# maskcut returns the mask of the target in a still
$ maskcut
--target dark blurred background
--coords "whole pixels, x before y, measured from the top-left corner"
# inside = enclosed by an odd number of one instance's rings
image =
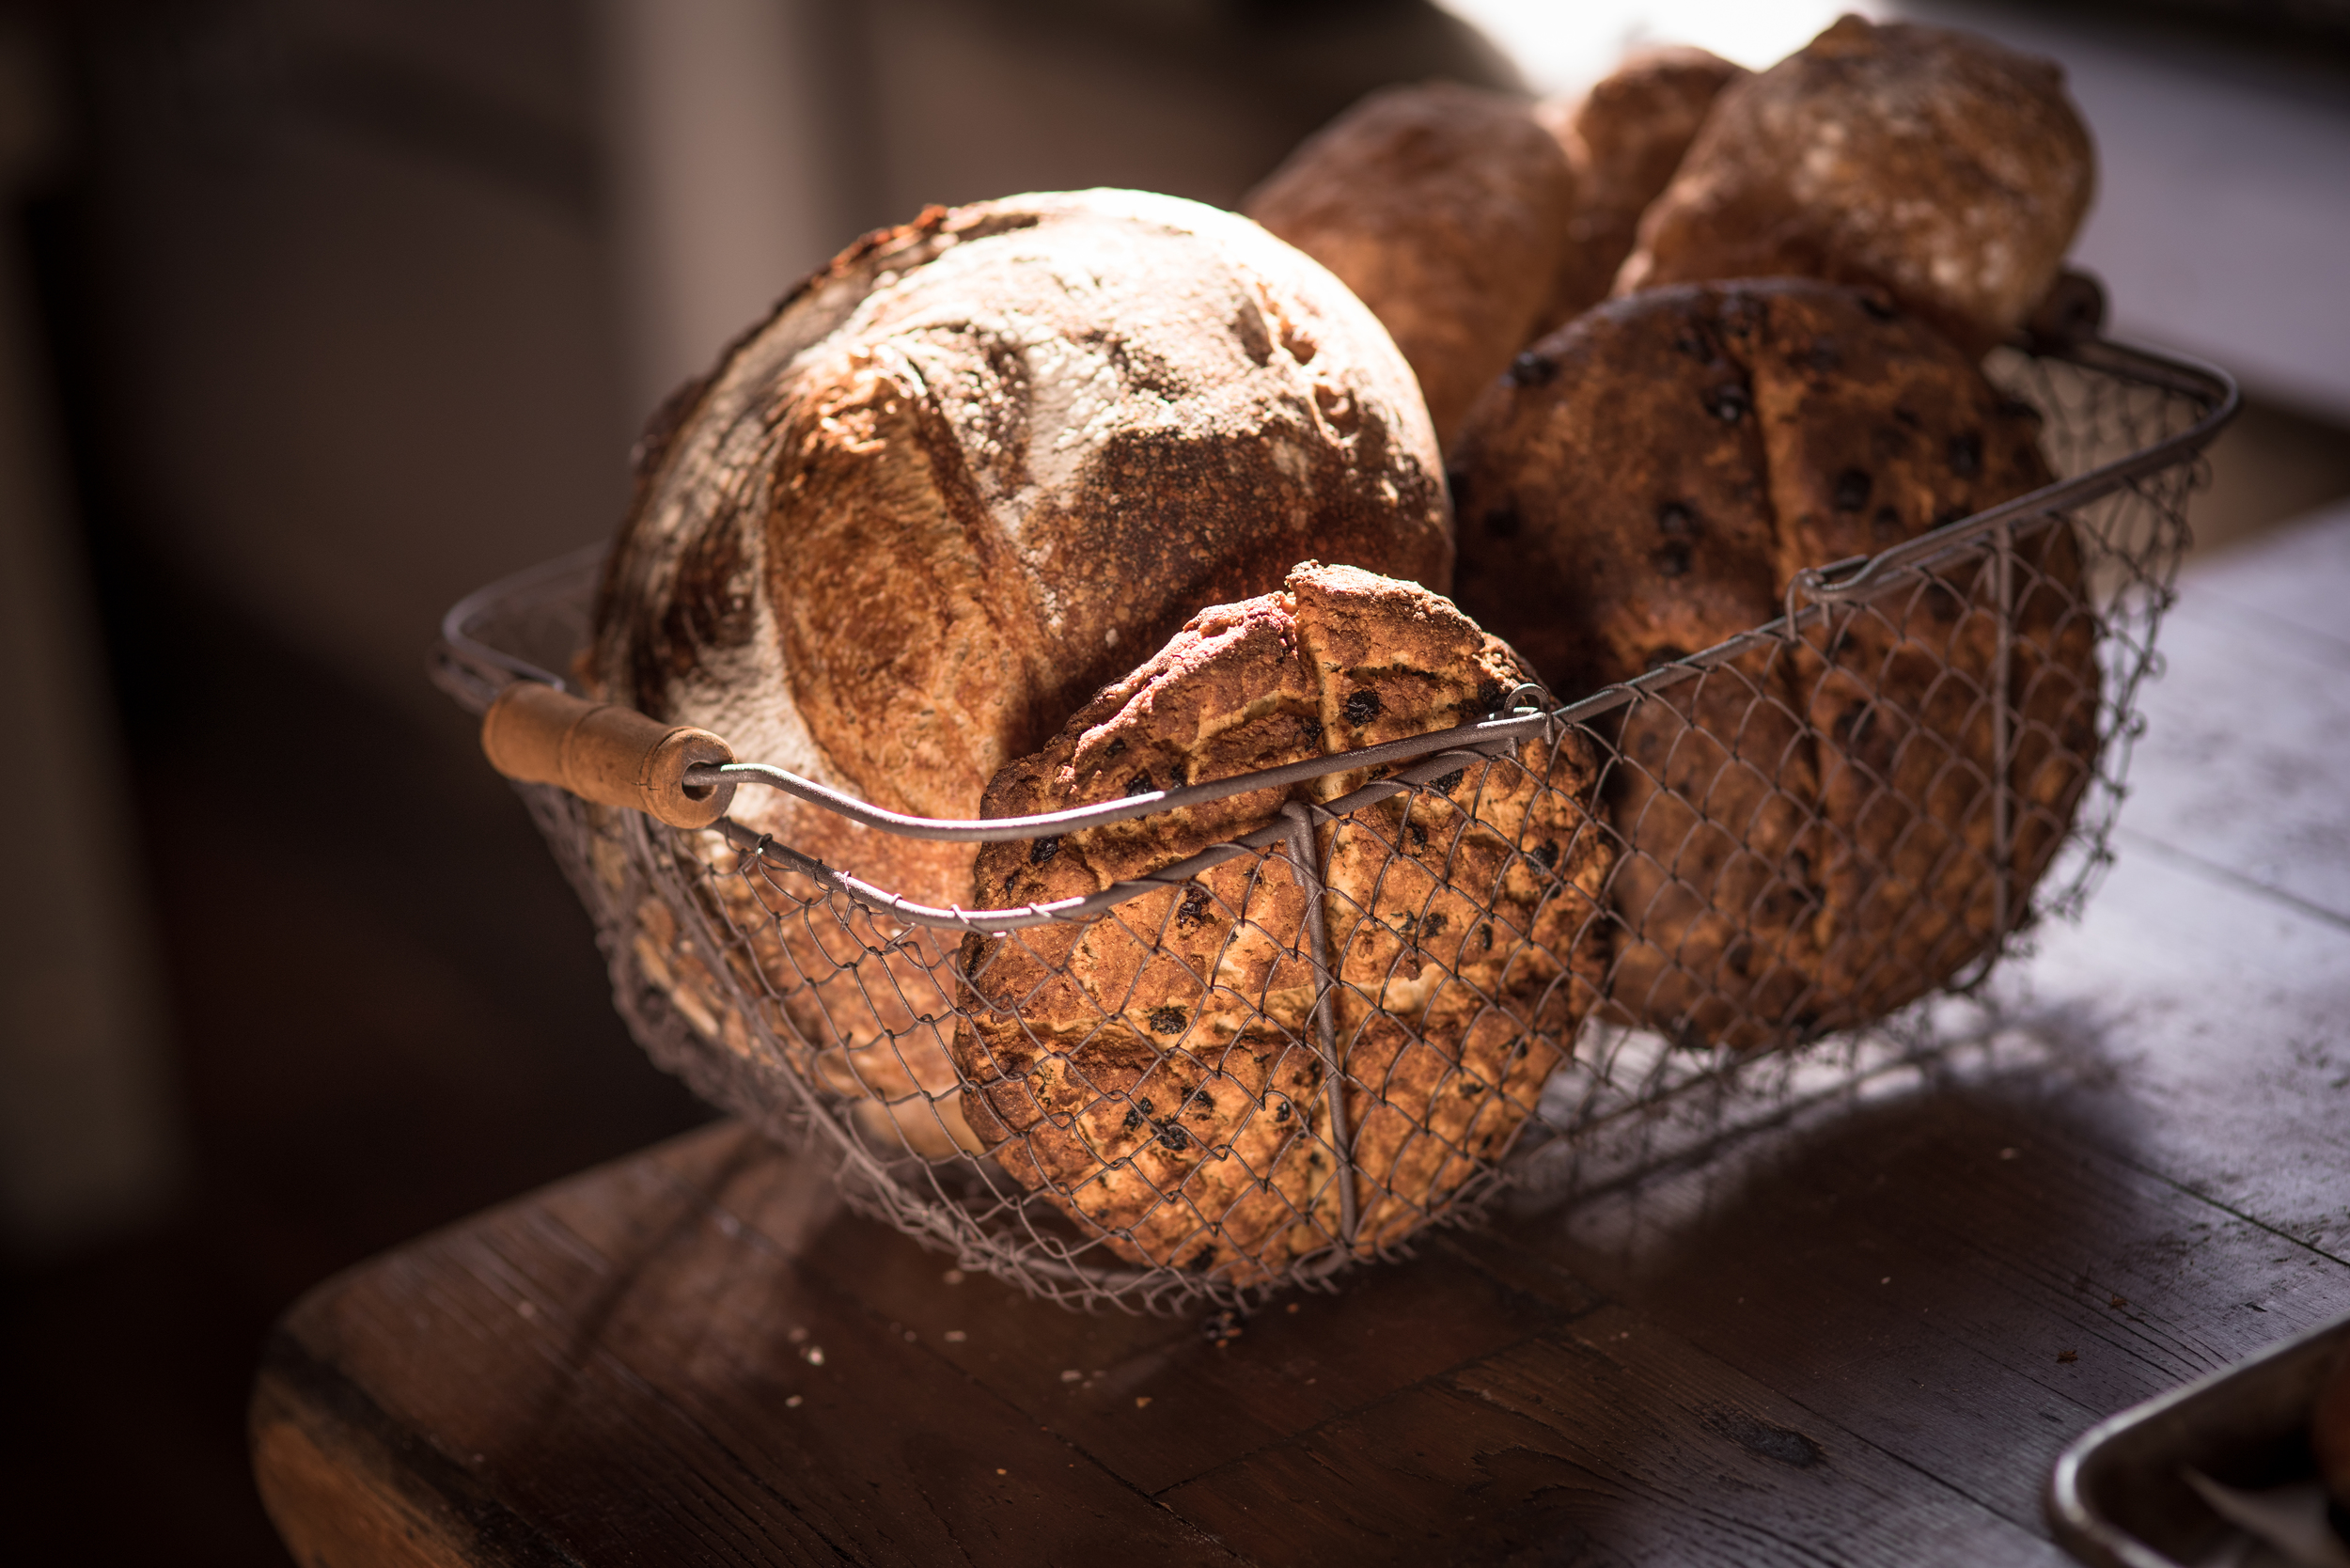
[[[1833,19],[1835,5],[1235,0],[84,0],[0,8],[0,698],[11,725],[0,801],[0,1473],[14,1561],[283,1563],[245,1468],[242,1407],[261,1334],[307,1285],[414,1233],[690,1125],[708,1114],[640,1058],[611,1012],[589,928],[511,796],[478,759],[471,724],[421,673],[440,611],[474,586],[610,533],[637,419],[778,293],[859,232],[937,202],[1106,182],[1232,203],[1304,134],[1373,85],[1432,76],[1568,90],[1637,41],[1687,39],[1762,65]],[[1913,6],[2065,58],[2106,159],[2105,196],[2080,251],[2112,281],[2122,327],[2226,361],[2246,376],[2255,407],[2219,449],[2198,526],[2219,544],[2350,493],[2350,342],[2337,278],[2350,245],[2350,8],[2318,0],[2020,10]]]

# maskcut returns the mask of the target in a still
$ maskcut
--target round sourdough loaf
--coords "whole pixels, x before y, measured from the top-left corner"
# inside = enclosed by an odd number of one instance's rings
[[[901,812],[967,819],[997,768],[1042,744],[1073,710],[1205,604],[1274,589],[1295,560],[1318,555],[1445,587],[1450,568],[1449,523],[1433,435],[1408,368],[1372,315],[1318,264],[1242,217],[1174,197],[1110,190],[1024,196],[944,211],[868,238],[807,282],[666,407],[641,447],[635,496],[601,583],[590,666],[603,693],[661,718],[714,729],[745,759],[766,761]],[[905,1136],[929,1153],[963,1140],[943,1030],[951,1006],[939,940],[839,901],[807,910],[816,887],[778,875],[708,882],[737,934],[730,959],[811,1071],[835,1089],[898,1105]],[[967,899],[973,847],[888,837],[763,788],[738,794],[734,818],[883,888],[935,907]],[[712,866],[731,868],[735,856],[703,835]]]
[[[1668,186],[1641,219],[1638,247],[1624,262],[1614,291],[1711,279],[1793,274],[1882,288],[1977,355],[2013,334],[2050,288],[2091,197],[2094,177],[2092,140],[2064,90],[2061,67],[1966,33],[1845,16],[1792,56],[1723,92]]]
[[[956,1044],[969,1121],[1006,1168],[1129,1261],[1204,1271],[1236,1286],[1264,1282],[1301,1258],[1345,1246],[1326,1075],[1311,1018],[1315,990],[1303,888],[1280,852],[1240,857],[1092,920],[966,940],[961,956],[977,996]],[[1359,1215],[1352,1250],[1366,1255],[1404,1236],[1507,1151],[1593,998],[1606,946],[1596,922],[1610,851],[1590,816],[1596,773],[1589,743],[1569,731],[1322,825],[1327,945],[1339,979],[1332,1008]],[[1095,698],[1042,749],[999,772],[986,792],[988,815],[1027,814],[1224,777],[1468,723],[1491,714],[1529,673],[1517,656],[1434,592],[1349,568],[1305,564],[1277,593],[1202,611],[1157,655]],[[1271,823],[1287,799],[1329,802],[1368,780],[1357,771],[1032,843],[989,844],[979,856],[973,898],[998,906],[1086,896]]]
[[[1621,724],[1608,799],[1625,847],[1609,893],[1623,928],[1607,995],[1621,1012],[1692,1044],[1774,1045],[1869,1021],[1942,983],[1987,947],[2003,901],[2013,917],[2062,839],[2097,755],[2096,621],[2085,599],[2078,540],[2063,522],[2020,536],[2014,553],[2008,673],[2013,855],[2002,870],[1997,854],[1997,558],[1974,550],[1826,620],[1791,645],[1747,656],[1631,709]],[[1562,698],[1574,698],[1775,619],[1799,570],[1866,556],[2047,483],[2033,411],[2000,396],[1962,352],[1880,295],[1801,279],[1660,289],[1598,307],[1545,340],[1478,405],[1453,454],[1462,606],[1526,653]]]
[[[1565,156],[1523,99],[1444,82],[1381,88],[1303,144],[1245,200],[1246,212],[1324,263],[1384,321],[1416,373],[1440,441],[1449,441],[1477,393],[1502,370],[1541,324],[1567,242],[1575,187]]]
[[[1576,99],[1548,100],[1536,108],[1537,118],[1556,136],[1574,175],[1574,205],[1562,257],[1543,326],[1543,334],[1607,297],[1619,268],[1634,247],[1641,214],[1669,182],[1721,89],[1751,73],[1702,49],[1682,46],[1640,52]]]

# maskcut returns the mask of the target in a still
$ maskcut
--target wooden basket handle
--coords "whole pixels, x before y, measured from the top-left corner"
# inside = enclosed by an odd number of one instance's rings
[[[707,827],[723,816],[736,792],[734,783],[688,787],[683,775],[694,764],[735,761],[729,744],[705,729],[666,724],[625,707],[593,703],[537,682],[524,680],[503,690],[483,715],[481,745],[494,769],[512,780],[555,785],[591,802],[643,811],[666,824],[687,828]]]

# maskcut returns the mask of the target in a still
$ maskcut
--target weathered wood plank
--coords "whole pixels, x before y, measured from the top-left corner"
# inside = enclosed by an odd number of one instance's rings
[[[2344,813],[2342,779],[2350,769],[2350,607],[2342,603],[2350,572],[2334,566],[2335,558],[2350,559],[2350,508],[2278,540],[2248,557],[2227,557],[2188,573],[2158,639],[2168,672],[2141,694],[2148,727],[2132,764],[2133,790],[2123,820],[2134,839],[2155,840],[2253,884],[2274,888],[2350,926],[2350,813]],[[2321,594],[2332,602],[2328,610],[2312,602]]]
[[[1634,1310],[2029,1529],[2039,1529],[2038,1490],[2061,1445],[2095,1420],[2288,1333],[2350,1310],[2350,1268],[2101,1153],[2101,1132],[2034,1092],[1949,1089],[1827,1115],[1708,1165],[1513,1231]]]
[[[2343,587],[2350,584],[2350,501],[2339,499],[2244,546],[2196,557],[2184,574],[2185,607],[2200,616],[2207,610],[2231,613],[2231,618],[2329,642],[2350,656],[2350,617],[2345,616]]]
[[[1341,1278],[1335,1293],[1299,1293],[1249,1320],[1237,1340],[1212,1343],[1194,1322],[1069,1313],[979,1278],[946,1287],[944,1259],[911,1247],[872,1247],[844,1228],[814,1237],[807,1265],[935,1348],[948,1363],[1144,1491],[1156,1494],[1237,1454],[1296,1433],[1587,1310],[1597,1298],[1554,1268],[1538,1292],[1504,1280],[1443,1234],[1425,1239],[1418,1257],[1400,1265],[1361,1270]]]
[[[2350,932],[2258,892],[2163,857],[2141,840],[2124,839],[2120,862],[2079,925],[2044,931],[2028,974],[2043,1024],[2083,1061],[2069,1092],[2115,1155],[2343,1260],[2350,1260]]]
[[[351,1419],[352,1393],[331,1371],[321,1374],[297,1353],[300,1368],[285,1369],[280,1346],[274,1343],[258,1377],[250,1418],[256,1478],[267,1511],[294,1560],[309,1568],[339,1563],[382,1564],[389,1568],[450,1568],[511,1560],[491,1554],[463,1502],[463,1483],[447,1465],[437,1477],[420,1475],[416,1445],[375,1421]]]
[[[1167,1495],[1168,1504],[1261,1560],[1288,1563],[1877,1563],[1933,1560],[2041,1564],[2060,1560],[2052,1548],[1800,1404],[1737,1372],[1628,1310],[1609,1307],[1359,1413],[1219,1468]]]
[[[1171,1562],[1230,1562],[1230,1555],[966,1380],[855,1301],[803,1277],[787,1251],[760,1240],[675,1176],[681,1165],[723,1184],[725,1172],[790,1163],[739,1129],[722,1127],[584,1177],[420,1243],[324,1286],[291,1314],[280,1367],[326,1367],[378,1405],[385,1431],[420,1442],[568,1560],[740,1563],[776,1560],[1093,1562],[1121,1552]],[[912,1246],[893,1233],[831,1214],[827,1192],[789,1177],[771,1189],[780,1231],[793,1223],[855,1225],[882,1245]],[[333,1392],[289,1373],[271,1397],[326,1403]]]

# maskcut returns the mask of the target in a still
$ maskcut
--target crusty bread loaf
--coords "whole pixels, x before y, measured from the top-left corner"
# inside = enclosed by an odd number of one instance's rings
[[[2098,675],[2076,539],[2062,523],[2018,539],[2009,666],[2013,851],[2003,874],[1995,853],[1997,558],[1974,553],[1813,629],[1794,645],[1755,654],[1635,707],[1622,722],[1609,803],[1626,845],[1610,894],[1624,927],[1608,994],[1622,1012],[1686,1042],[1765,1046],[1866,1022],[1941,983],[1986,947],[2004,895],[2011,922],[2060,842],[2094,763]],[[2032,411],[2001,398],[1960,351],[1878,295],[1805,280],[1661,289],[1598,307],[1545,340],[1474,412],[1451,457],[1463,542],[1457,589],[1463,607],[1528,655],[1562,698],[1579,697],[1776,619],[1799,570],[1873,553],[2046,483]]]
[[[591,674],[606,696],[724,735],[743,758],[767,761],[901,812],[968,818],[996,768],[1041,744],[1087,698],[1205,604],[1272,589],[1296,559],[1316,555],[1445,586],[1451,543],[1434,443],[1408,368],[1373,316],[1320,266],[1244,218],[1169,196],[1096,191],[1018,196],[945,212],[868,238],[804,285],[666,409],[645,444],[633,510],[608,561],[597,607]],[[907,1105],[916,1140],[938,1146],[931,1098],[954,1083],[940,1027],[950,1007],[940,943],[845,903],[806,911],[813,886],[781,875],[711,884],[737,936],[737,969],[815,1056],[802,1065],[834,1087]],[[968,896],[972,848],[887,837],[765,789],[743,790],[736,819],[918,903],[946,906]],[[713,865],[735,863],[706,835]]]
[[[1448,441],[1479,391],[1502,370],[1541,324],[1566,243],[1574,196],[1574,179],[1559,146],[1535,119],[1530,102],[1512,96],[1440,82],[1379,89],[1301,146],[1246,198],[1243,209],[1269,229],[1321,260],[1379,315],[1416,373],[1440,441]]]
[[[1136,1262],[1179,1265],[1246,1285],[1342,1242],[1325,1074],[1310,1020],[1315,992],[1302,887],[1282,853],[1239,858],[1094,920],[966,940],[962,956],[977,1003],[957,1043],[970,1121],[1005,1166]],[[1360,1213],[1355,1250],[1365,1254],[1402,1237],[1509,1147],[1590,1003],[1606,944],[1593,923],[1610,851],[1589,816],[1596,770],[1588,742],[1567,733],[1322,826],[1328,949],[1341,981],[1332,997]],[[1528,675],[1517,657],[1433,592],[1347,568],[1306,564],[1278,593],[1201,612],[1156,656],[1084,708],[1042,751],[1010,765],[988,787],[988,815],[1026,814],[1238,775],[1483,718]],[[1083,897],[1272,822],[1286,797],[1327,802],[1366,781],[1352,773],[1046,840],[989,845],[979,857],[973,898],[996,906]]]
[[[1795,275],[1880,287],[1977,355],[2013,334],[2052,285],[2093,190],[2093,150],[2086,129],[2063,89],[2061,67],[1966,33],[1846,16],[1774,68],[1724,90],[1669,185],[1640,222],[1638,248],[1623,263],[1615,292],[1704,279]]]
[[[1537,105],[1536,117],[1557,138],[1574,176],[1573,210],[1549,306],[1536,336],[1542,336],[1607,297],[1619,269],[1634,246],[1641,215],[1668,184],[1721,88],[1750,74],[1745,69],[1698,47],[1677,46],[1638,52],[1578,98],[1553,99]]]

